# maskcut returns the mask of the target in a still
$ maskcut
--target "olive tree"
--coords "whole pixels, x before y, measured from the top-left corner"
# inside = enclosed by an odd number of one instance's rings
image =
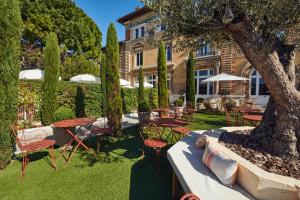
[[[237,44],[249,62],[259,73],[262,77],[271,94],[268,104],[261,123],[252,133],[252,138],[264,147],[276,154],[283,156],[299,157],[300,148],[300,98],[299,85],[296,87],[295,62],[295,49],[299,34],[300,10],[300,4],[299,0],[264,0],[260,1],[244,0],[145,0],[146,5],[154,9],[160,14],[162,22],[167,26],[165,37],[172,40],[176,39],[179,48],[187,48],[196,47],[204,41],[211,42],[215,44],[224,44],[224,42],[232,42]]]

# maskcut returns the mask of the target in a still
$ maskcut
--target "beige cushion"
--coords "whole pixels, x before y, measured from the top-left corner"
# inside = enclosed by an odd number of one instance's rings
[[[195,143],[196,148],[201,149],[201,148],[205,148],[207,139],[208,139],[208,136],[206,135],[200,135],[197,139]]]
[[[236,179],[238,164],[237,162],[229,157],[218,149],[214,144],[214,142],[208,141],[207,141],[205,150],[202,158],[202,162],[213,172],[224,185],[231,187],[235,183]]]

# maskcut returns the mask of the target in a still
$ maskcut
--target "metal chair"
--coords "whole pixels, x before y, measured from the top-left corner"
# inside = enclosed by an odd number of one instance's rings
[[[22,160],[22,170],[20,178],[24,177],[26,167],[29,162],[29,160],[28,155],[35,152],[42,151],[46,149],[50,149],[49,153],[51,157],[51,161],[50,161],[53,168],[55,169],[58,167],[56,167],[54,151],[55,140],[46,140],[47,135],[46,133],[41,131],[42,130],[31,131],[33,132],[37,132],[37,137],[35,137],[31,139],[26,139],[24,130],[19,130],[18,127],[17,122],[14,122],[11,126],[12,134],[13,132],[16,142],[16,143],[19,148],[21,152]]]
[[[93,137],[93,136],[97,137],[96,148],[96,153],[98,154],[100,152],[101,138],[102,137],[107,136],[111,136],[113,133],[113,129],[109,127],[105,127],[101,128],[97,127],[96,128],[92,128],[90,132],[90,136]]]
[[[191,193],[187,193],[189,194],[186,194],[179,199],[181,200],[200,200],[200,198],[195,195]]]
[[[156,159],[159,172],[160,170],[160,154],[162,149],[167,146],[167,142],[163,140],[158,127],[150,122],[151,123],[140,123],[140,129],[139,133],[143,141],[143,145],[155,151],[156,155]],[[145,156],[144,151],[143,149],[142,151],[142,160],[143,160]],[[145,131],[147,134],[147,139],[144,135]]]

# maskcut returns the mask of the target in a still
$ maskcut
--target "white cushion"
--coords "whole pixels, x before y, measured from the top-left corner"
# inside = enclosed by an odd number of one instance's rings
[[[232,159],[226,155],[215,146],[212,141],[207,141],[205,150],[202,158],[202,162],[213,172],[224,185],[232,187],[236,180],[238,165],[237,161],[236,161]]]

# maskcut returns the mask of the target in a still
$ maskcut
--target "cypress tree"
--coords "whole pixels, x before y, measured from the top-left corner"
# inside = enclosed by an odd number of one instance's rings
[[[138,96],[138,103],[144,102],[145,98],[144,89],[144,76],[142,67],[140,67],[139,72],[139,81]]]
[[[186,81],[186,101],[191,102],[192,106],[195,107],[195,76],[194,78],[195,65],[194,54],[191,52],[189,55],[188,63],[187,64]]]
[[[106,47],[107,53],[106,51],[107,61],[107,98],[107,110],[108,124],[113,130],[115,135],[120,135],[121,133],[122,108],[122,103],[120,83],[120,79],[119,52],[119,45],[117,35],[114,24],[112,22],[109,26],[107,33]]]
[[[158,73],[158,99],[159,107],[162,108],[168,108],[168,98],[167,79],[167,68],[166,55],[164,43],[162,40],[159,45],[158,60],[157,59]]]
[[[44,93],[42,101],[42,123],[45,125],[49,125],[53,122],[54,114],[57,108],[58,85],[59,83],[59,71],[61,63],[60,56],[60,50],[57,37],[55,33],[50,33],[47,40],[46,45],[44,52],[45,71],[44,80],[43,91]]]
[[[103,117],[107,117],[107,96],[106,79],[106,75],[107,61],[106,54],[102,54],[101,59],[101,76],[100,74],[101,79],[101,83],[102,97],[102,109]]]
[[[1,116],[0,125],[0,169],[4,168],[10,161],[12,154],[11,142],[10,135],[10,126],[12,122],[16,120],[18,100],[18,79],[20,63],[20,41],[22,30],[22,23],[19,4],[19,0],[0,0],[0,69],[0,112]]]

